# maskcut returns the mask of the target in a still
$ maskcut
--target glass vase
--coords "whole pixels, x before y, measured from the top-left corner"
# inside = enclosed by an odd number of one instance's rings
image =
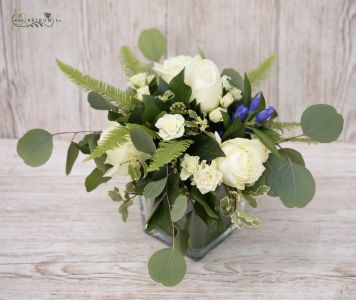
[[[179,227],[184,229],[188,227],[189,237],[188,247],[186,255],[196,261],[201,259],[214,248],[225,240],[230,234],[236,230],[236,226],[232,224],[230,218],[219,214],[219,221],[209,217],[195,207],[195,202],[193,199],[189,199],[186,215],[178,222]],[[144,232],[170,246],[172,245],[172,233],[167,230],[162,226],[156,225],[153,229],[148,227],[148,222],[154,211],[155,207],[155,200],[147,199],[143,197],[139,197],[141,218]],[[245,202],[240,202],[239,209],[243,210],[245,206]]]

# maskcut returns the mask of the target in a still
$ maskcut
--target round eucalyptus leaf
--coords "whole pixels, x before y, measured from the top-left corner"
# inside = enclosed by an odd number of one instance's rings
[[[179,195],[176,199],[173,206],[172,205],[171,214],[171,218],[172,222],[176,222],[180,220],[184,215],[187,209],[187,197],[183,195]]]
[[[343,117],[338,113],[334,107],[329,105],[323,104],[316,104],[318,105],[313,105],[307,108],[304,112],[301,119],[301,124],[304,135],[308,136],[313,139],[321,143],[328,143],[336,140],[340,135],[342,131],[343,127]]]
[[[305,163],[303,157],[301,153],[293,149],[289,148],[283,148],[279,150],[280,153],[288,158],[293,162],[300,165],[305,166]]]
[[[145,57],[149,60],[154,61],[158,61],[165,52],[166,50],[166,39],[164,36],[158,29],[154,28],[150,28],[143,31],[141,33],[139,37],[138,44],[140,50]]]
[[[185,275],[186,271],[186,263],[183,256],[177,249],[171,248],[167,248],[158,251],[153,254],[150,259],[148,263],[148,270],[151,278],[155,281],[161,283],[165,286],[170,287],[174,286],[181,282]]]
[[[37,167],[46,163],[49,159],[52,153],[53,147],[53,141],[52,134],[45,130],[41,129],[32,129],[25,134],[22,138],[20,138],[17,144],[17,153],[23,160],[26,164],[32,167]]]
[[[289,208],[294,207],[302,208],[308,204],[312,199],[315,193],[315,182],[309,170],[302,166],[294,163],[288,159],[285,163],[280,166],[275,173],[272,184],[273,188],[276,192],[285,206]]]

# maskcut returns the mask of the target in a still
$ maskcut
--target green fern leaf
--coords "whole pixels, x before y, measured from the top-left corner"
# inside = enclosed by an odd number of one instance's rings
[[[130,77],[138,73],[142,72],[146,72],[148,71],[148,67],[142,64],[134,54],[130,48],[126,46],[122,46],[120,50],[120,60],[123,68],[125,72],[126,76]]]
[[[87,161],[101,156],[107,152],[108,151],[113,150],[119,147],[128,142],[128,139],[129,129],[123,126],[119,126],[114,127],[106,132],[105,137],[101,140],[100,141],[97,146],[91,153],[84,161]]]
[[[292,130],[294,128],[300,127],[301,125],[301,123],[299,122],[273,122],[271,126],[271,128],[278,130],[282,132],[284,132],[284,130]]]
[[[132,110],[136,104],[133,97],[132,93],[124,92],[117,88],[84,74],[80,71],[56,59],[57,64],[61,71],[74,83],[86,91],[94,91],[101,95],[107,100],[114,103],[122,110],[127,112]]]
[[[276,54],[273,53],[268,57],[255,69],[247,73],[251,86],[253,89],[258,89],[268,75],[276,59]]]
[[[178,141],[171,141],[161,142],[153,157],[153,160],[149,166],[148,171],[149,172],[159,170],[159,168],[170,162],[178,157],[185,152],[188,148],[193,142],[192,140],[182,140]]]

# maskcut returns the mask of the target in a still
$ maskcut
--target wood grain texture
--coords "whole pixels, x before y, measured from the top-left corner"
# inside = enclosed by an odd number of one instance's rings
[[[83,184],[85,176],[93,166],[78,160],[70,177],[64,175],[64,156],[68,142],[57,140],[53,156],[47,165],[39,169],[26,167],[15,154],[15,140],[0,140],[0,299],[192,299],[355,299],[356,289],[356,237],[354,233],[356,225],[355,181],[356,177],[356,146],[343,143],[307,147],[303,145],[292,145],[304,154],[306,163],[316,179],[317,191],[314,199],[305,209],[287,209],[275,198],[262,198],[256,213],[264,223],[256,230],[243,230],[236,232],[199,262],[187,261],[187,274],[185,280],[177,287],[165,288],[151,281],[147,271],[147,262],[150,254],[165,246],[143,233],[137,203],[131,208],[127,224],[123,224],[117,212],[117,204],[108,199],[106,191],[116,185],[123,187],[127,179],[122,178],[104,185],[89,194],[85,192]]]
[[[298,120],[304,108],[313,103],[328,103],[336,106],[345,117],[345,128],[341,140],[348,142],[356,142],[356,77],[355,73],[356,47],[356,0],[251,0],[153,0],[115,1],[111,0],[71,1],[37,0],[33,1],[17,0],[1,0],[0,43],[0,137],[19,137],[30,128],[45,127],[52,131],[61,131],[71,129],[100,129],[106,126],[105,113],[91,110],[87,104],[85,94],[72,84],[57,70],[53,59],[57,57],[100,79],[124,88],[126,84],[118,59],[118,48],[123,45],[130,45],[136,50],[136,43],[139,32],[148,27],[157,27],[168,35],[168,55],[187,54],[196,55],[198,47],[202,48],[208,57],[216,62],[220,68],[233,67],[242,72],[252,69],[272,52],[277,52],[279,60],[263,87],[268,102],[278,108],[282,120]],[[42,29],[17,28],[11,24],[10,19],[15,7],[30,12],[41,13],[45,8],[61,18],[62,22],[52,28]]]

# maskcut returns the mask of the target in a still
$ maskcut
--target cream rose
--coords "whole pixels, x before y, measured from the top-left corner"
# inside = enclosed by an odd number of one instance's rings
[[[128,142],[113,150],[106,152],[107,157],[105,163],[112,165],[113,167],[107,170],[108,171],[104,174],[104,178],[105,177],[128,176],[128,166],[130,162],[134,162],[138,160],[141,156],[142,152],[137,151],[132,142],[129,135],[127,136]],[[110,126],[108,129],[104,130],[99,139],[98,143],[99,145],[106,136],[107,136],[108,132],[116,127],[121,127],[118,123],[114,122],[110,122]]]
[[[181,163],[181,166],[180,179],[184,181],[188,179],[189,177],[193,175],[198,171],[199,165],[199,156],[190,156],[189,154],[185,154]]]
[[[195,99],[200,105],[201,110],[208,113],[219,106],[219,102],[222,95],[222,81],[220,77],[219,72],[215,64],[211,61],[207,59],[195,59],[190,63],[186,66],[185,71],[184,82],[192,88],[192,92],[191,99]]]
[[[232,94],[229,92],[221,98],[220,99],[220,103],[221,107],[227,108],[228,107],[234,102],[234,98]]]
[[[268,158],[269,152],[259,140],[255,139],[250,140],[241,138],[236,138],[234,139],[228,140],[222,143],[221,147],[226,156],[214,160],[217,169],[223,173],[223,182],[227,185],[234,187],[240,190],[244,190],[246,185],[251,185],[255,183],[262,174],[265,169],[263,164]]]
[[[180,55],[181,56],[173,57],[169,58],[163,61],[163,64],[155,63],[153,69],[162,79],[168,83],[177,75],[190,63],[195,59],[200,59],[200,56],[195,56],[195,57]]]
[[[193,175],[192,185],[195,185],[199,190],[202,194],[205,194],[212,191],[215,191],[218,185],[221,183],[223,175],[220,171],[215,168],[214,165],[206,165],[203,163],[199,168],[197,172]]]
[[[226,110],[220,107],[219,107],[215,109],[209,113],[209,118],[212,122],[217,123],[223,121],[222,111],[226,112]]]
[[[159,135],[162,139],[166,141],[181,137],[184,133],[184,124],[185,120],[184,117],[178,114],[165,114],[165,115],[158,119],[158,120],[155,125],[159,130]]]

